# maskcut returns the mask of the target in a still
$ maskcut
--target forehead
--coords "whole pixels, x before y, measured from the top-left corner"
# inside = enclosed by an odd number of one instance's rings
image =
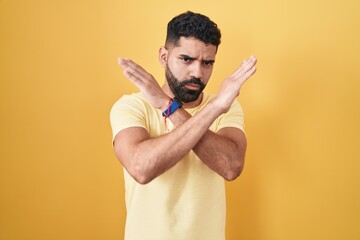
[[[176,55],[183,54],[187,55],[191,57],[198,58],[200,57],[206,59],[214,59],[216,54],[217,48],[215,45],[210,44],[206,44],[203,42],[195,38],[191,37],[185,38],[186,37],[181,37],[178,42],[177,45],[172,47],[171,52]]]

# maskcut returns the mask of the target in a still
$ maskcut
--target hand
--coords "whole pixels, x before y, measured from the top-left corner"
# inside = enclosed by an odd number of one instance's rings
[[[131,60],[127,59],[119,58],[118,61],[119,65],[123,68],[123,72],[126,78],[127,78],[138,87],[145,97],[155,108],[162,109],[166,108],[169,102],[170,97],[166,95],[152,75],[145,71],[142,67]]]
[[[240,93],[240,89],[246,80],[252,76],[256,71],[256,65],[255,67],[257,61],[255,57],[253,55],[247,59],[243,61],[242,65],[231,75],[228,78],[224,80],[214,101],[216,101],[217,105],[222,109],[223,113],[227,112],[235,99]]]

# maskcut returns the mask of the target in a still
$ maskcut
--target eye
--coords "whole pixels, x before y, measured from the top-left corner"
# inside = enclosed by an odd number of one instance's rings
[[[204,61],[203,64],[207,66],[212,66],[214,63],[214,61],[210,60],[212,61]]]
[[[189,62],[191,59],[192,58],[186,57],[182,57],[181,59],[185,62]]]

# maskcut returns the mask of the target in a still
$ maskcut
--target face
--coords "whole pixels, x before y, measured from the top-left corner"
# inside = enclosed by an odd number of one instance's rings
[[[194,101],[199,97],[206,85],[198,78],[194,77],[180,81],[174,76],[170,69],[168,65],[166,65],[166,71],[165,73],[167,82],[171,90],[174,94],[177,99],[184,103],[186,103]]]
[[[198,99],[206,85],[212,73],[216,52],[216,46],[210,44],[206,44],[201,41],[194,38],[187,38],[181,37],[177,46],[172,46],[168,48],[165,63],[167,84],[174,95],[182,102],[187,103],[192,102]]]

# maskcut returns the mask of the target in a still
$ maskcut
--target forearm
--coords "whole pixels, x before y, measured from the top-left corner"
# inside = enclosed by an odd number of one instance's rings
[[[245,155],[246,147],[246,140],[245,136],[241,130],[237,130],[231,129],[231,131],[239,131],[240,136],[239,141],[236,142],[228,138],[221,135],[222,134],[217,134],[209,130],[207,130],[197,143],[192,150],[193,150],[200,159],[210,168],[216,172],[227,180],[232,180],[236,178],[240,174],[243,167]],[[170,116],[171,120],[176,127],[180,126],[191,119],[191,115],[183,109],[177,110],[177,114]],[[225,129],[219,131],[226,131]]]
[[[212,107],[210,103],[192,117],[171,132],[154,138],[148,138],[129,147],[130,148],[125,157],[126,164],[124,164],[128,171],[138,182],[145,183],[149,182],[169,169],[182,159],[199,141],[208,130],[208,129],[213,122],[221,113],[221,109],[214,107]],[[172,115],[178,115],[182,113],[177,111]]]
[[[246,138],[241,139],[238,143],[236,143],[230,139],[210,131],[208,131],[193,149],[193,150],[202,161],[210,168],[216,172],[228,181],[236,179],[240,174],[243,168],[245,156],[246,146]],[[236,131],[233,129],[229,131]]]

